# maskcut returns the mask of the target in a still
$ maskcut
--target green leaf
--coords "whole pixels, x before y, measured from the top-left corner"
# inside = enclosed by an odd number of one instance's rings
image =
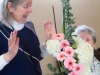
[[[47,65],[48,69],[52,71],[52,65],[50,63]]]
[[[72,46],[73,49],[76,49],[77,48],[77,44],[75,42]]]
[[[68,13],[67,16],[72,17],[73,17],[73,14],[72,13]]]
[[[69,10],[72,10],[72,7],[69,7]]]
[[[79,61],[77,52],[76,54],[75,52],[74,57],[76,59],[76,63],[80,62]]]
[[[47,66],[50,71],[57,73],[59,73],[59,72],[58,68],[51,66],[53,65],[49,63]]]

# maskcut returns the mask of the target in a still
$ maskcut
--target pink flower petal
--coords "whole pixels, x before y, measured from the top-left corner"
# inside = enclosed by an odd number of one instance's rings
[[[65,68],[66,68],[70,70],[72,70],[74,65],[76,61],[74,58],[70,57],[66,59],[65,58],[64,64]]]
[[[59,34],[61,33],[57,34],[54,34],[52,38],[54,39],[63,40],[64,38],[64,34],[63,33]]]
[[[65,52],[61,52],[57,57],[57,60],[62,61],[66,58],[65,56]]]
[[[80,75],[83,71],[84,70],[83,65],[79,64],[75,64],[77,65],[74,65],[73,72],[76,72],[74,73]]]
[[[68,46],[65,48],[65,55],[68,57],[73,57],[74,55],[74,49],[73,51],[72,47]]]
[[[66,47],[70,45],[68,41],[66,40],[62,40],[61,43],[61,48],[65,49]]]
[[[73,72],[72,72],[67,75],[77,75]]]

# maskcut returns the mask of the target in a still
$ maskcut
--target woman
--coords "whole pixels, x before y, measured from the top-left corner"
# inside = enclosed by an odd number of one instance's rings
[[[94,49],[96,42],[96,35],[95,31],[91,28],[85,25],[81,25],[83,26],[78,26],[75,30],[75,34],[80,37],[85,41],[88,42]],[[92,71],[92,75],[100,75],[100,53],[96,50],[94,50],[94,55],[93,60],[91,66]]]
[[[42,75],[42,74],[39,61],[44,57],[47,53],[45,46],[45,44],[41,45],[42,53],[39,47],[40,45],[37,35],[36,35],[34,27],[32,22],[31,21],[27,21],[28,14],[32,12],[31,6],[32,4],[32,0],[0,0],[0,33],[0,66],[0,75]],[[52,26],[51,22],[48,21],[44,23],[44,28],[46,36],[46,40],[48,40],[52,38],[52,34],[55,34],[55,31],[53,25]]]

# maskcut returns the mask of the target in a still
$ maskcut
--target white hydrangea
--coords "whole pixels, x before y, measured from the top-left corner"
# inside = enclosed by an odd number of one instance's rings
[[[77,44],[77,49],[75,49],[75,51],[78,55],[79,61],[79,63],[83,64],[84,68],[84,71],[82,75],[91,75],[91,71],[90,64],[92,62],[93,56],[93,49],[90,44],[86,43],[83,39],[82,41],[82,38],[77,37],[73,37],[73,38]]]
[[[83,65],[84,69],[84,72],[80,75],[92,75],[91,72],[91,70],[90,65]]]
[[[60,45],[61,45],[60,41],[55,39],[51,40],[48,40],[46,43],[48,53],[51,54],[55,57],[59,56],[58,55],[61,51]]]

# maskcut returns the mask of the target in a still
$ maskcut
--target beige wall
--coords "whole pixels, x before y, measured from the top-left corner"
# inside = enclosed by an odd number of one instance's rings
[[[62,2],[61,4],[60,0],[33,0],[33,4],[32,6],[33,12],[30,14],[29,19],[30,20],[35,24],[35,28],[40,41],[42,44],[45,40],[43,25],[43,22],[47,20],[49,20],[53,22],[54,23],[52,10],[52,6],[54,6],[55,10],[56,20],[58,32],[62,32],[61,28],[62,30]],[[96,48],[100,47],[100,38],[99,40],[100,36],[99,34],[100,22],[100,0],[71,0],[71,4],[73,8],[74,12],[73,11],[74,15],[75,19],[76,18],[75,22],[76,21],[75,25],[80,25],[85,24],[89,26],[94,28],[97,34],[97,41]],[[46,64],[51,63],[55,66],[56,66],[56,62],[55,58],[54,58],[50,55],[49,54],[46,58],[41,61],[41,65],[43,73],[43,75],[45,75],[51,73],[48,69],[47,70]]]

